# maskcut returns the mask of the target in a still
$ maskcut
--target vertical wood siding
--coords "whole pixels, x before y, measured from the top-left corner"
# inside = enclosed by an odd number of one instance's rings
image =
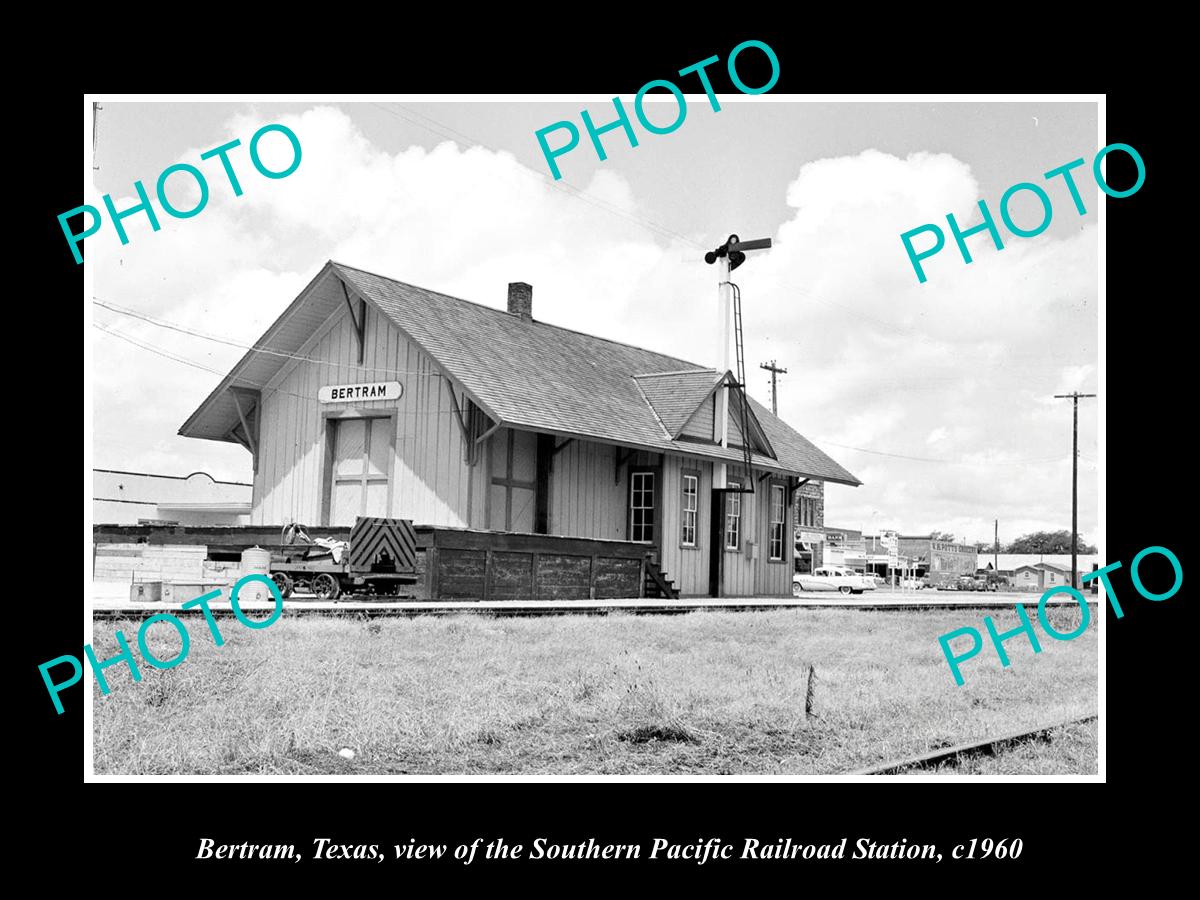
[[[550,479],[549,530],[555,535],[623,540],[627,538],[626,521],[628,482],[627,466],[622,468],[620,480],[614,481],[617,447],[581,440],[574,440],[554,456]]]
[[[365,362],[360,366],[347,310],[333,316],[297,354],[317,361],[290,361],[263,391],[259,465],[254,481],[252,525],[279,525],[293,521],[321,525],[328,426],[322,412],[349,409],[390,409],[395,411],[390,515],[433,526],[487,528],[492,453],[481,452],[476,467],[465,465],[465,444],[453,406],[450,385],[427,354],[410,342],[371,306],[367,306]],[[714,464],[673,454],[635,452],[614,480],[618,447],[575,439],[554,456],[550,479],[549,530],[552,535],[626,540],[630,466],[662,466],[655,486],[661,567],[684,596],[707,595],[710,548],[709,521]],[[769,563],[769,480],[759,483],[755,472],[754,495],[743,495],[741,549],[724,552],[724,593],[728,596],[786,596],[790,594],[793,538],[792,516],[786,516],[785,563]],[[401,399],[321,405],[316,397],[320,386],[391,380],[402,382]],[[685,470],[699,471],[697,549],[681,548],[682,475]],[[695,425],[698,434],[712,427],[711,403]],[[755,541],[755,559],[746,558],[746,541]],[[459,406],[466,414],[466,399],[459,393]],[[731,466],[731,477],[737,477],[738,466]]]
[[[662,522],[661,567],[669,579],[673,581],[682,596],[699,596],[708,594],[710,541],[709,530],[712,477],[711,464],[675,455],[666,455],[663,466],[662,511],[660,518]],[[682,547],[683,500],[682,481],[685,471],[699,474],[697,499],[696,548]]]
[[[689,420],[681,430],[682,435],[701,438],[707,440],[712,440],[719,437],[714,430],[716,393],[707,400],[700,404]]]
[[[430,525],[458,527],[468,526],[469,502],[479,500],[482,464],[470,470],[464,463],[464,442],[450,395],[451,387],[428,355],[405,339],[396,328],[368,304],[366,320],[364,364],[358,365],[355,341],[347,310],[340,311],[296,354],[320,361],[292,361],[263,390],[260,460],[255,480],[251,524],[321,523],[327,428],[322,412],[349,409],[395,409],[396,452],[390,477],[392,489],[391,515]],[[375,400],[322,404],[316,399],[319,388],[325,385],[395,380],[404,386],[400,400]],[[460,408],[466,403],[459,393]]]

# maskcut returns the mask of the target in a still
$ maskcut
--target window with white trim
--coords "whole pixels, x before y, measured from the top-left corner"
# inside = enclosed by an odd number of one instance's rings
[[[682,476],[682,500],[681,509],[682,513],[681,544],[686,547],[696,547],[698,505],[698,476],[686,474]]]
[[[730,480],[727,485],[731,492],[726,494],[725,539],[724,545],[726,550],[738,550],[740,545],[741,494],[736,492],[741,490],[742,482]]]
[[[784,485],[772,484],[771,489],[770,516],[769,555],[770,560],[783,560],[785,530],[785,512],[786,506]]]
[[[650,471],[635,471],[631,473],[630,522],[630,540],[640,542],[652,542],[654,538],[654,473]]]

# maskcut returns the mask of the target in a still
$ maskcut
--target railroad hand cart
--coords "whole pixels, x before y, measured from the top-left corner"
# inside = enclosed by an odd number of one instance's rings
[[[302,525],[294,524],[286,528],[281,551],[272,553],[270,572],[283,598],[289,598],[295,590],[309,591],[321,600],[336,600],[340,595],[359,593],[413,596],[410,586],[416,584],[416,537],[411,520],[359,516],[351,531],[349,545],[342,550],[340,561],[335,561],[331,549],[312,542],[305,533]]]

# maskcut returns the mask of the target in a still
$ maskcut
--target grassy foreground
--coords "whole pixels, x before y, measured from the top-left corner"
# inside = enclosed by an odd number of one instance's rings
[[[937,642],[938,635],[966,625],[983,628],[980,613],[964,611],[786,610],[756,613],[701,612],[671,616],[492,618],[473,615],[404,619],[286,618],[259,632],[221,619],[226,645],[216,648],[202,619],[190,620],[191,653],[177,668],[159,671],[142,664],[143,680],[134,684],[123,665],[106,670],[113,693],[104,698],[94,684],[95,771],[99,774],[404,774],[837,773],[963,742],[1038,727],[1096,712],[1097,648],[1095,623],[1075,641],[1057,642],[1040,633],[1043,652],[1035,656],[1024,636],[1007,642],[1011,666],[1003,670],[990,646],[963,666],[966,684],[957,688]],[[1004,771],[1053,774],[1096,772],[1095,729],[1061,747],[1054,740],[1005,757]],[[100,659],[116,653],[116,628],[136,647],[137,621],[96,622],[94,646]],[[178,635],[162,622],[148,632],[151,651],[168,660],[178,651]],[[1079,621],[1077,608],[1050,611],[1059,631],[1068,632]],[[809,664],[816,670],[814,716],[805,716]],[[991,613],[1001,631],[1019,624],[1012,609]],[[337,755],[343,747],[356,752],[351,761]],[[995,760],[977,771],[995,772]]]

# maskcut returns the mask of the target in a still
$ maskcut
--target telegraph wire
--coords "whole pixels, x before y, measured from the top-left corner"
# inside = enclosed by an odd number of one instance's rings
[[[990,462],[986,461],[974,462],[922,457],[875,450],[842,444],[818,438],[813,438],[814,442],[859,452],[913,461],[951,465],[974,466],[984,467],[1014,465],[1023,465],[1033,463],[1067,460],[1069,456],[1059,455],[1047,457],[1018,460]]]
[[[321,364],[330,364],[328,360],[303,356],[271,348],[264,345],[246,344],[196,330],[165,319],[158,318],[92,297],[93,304],[110,311],[146,322],[153,325],[229,346],[303,362],[311,362]],[[440,373],[409,370],[402,370],[373,366],[372,370],[399,375],[417,375],[429,377],[442,377]]]
[[[704,246],[682,234],[642,216],[624,210],[565,181],[550,181],[518,162],[517,171],[543,185],[548,184],[595,207],[626,219],[663,236],[669,237],[703,251]],[[939,343],[911,327],[889,322],[857,308],[829,300],[770,273],[764,273],[783,288],[793,291],[809,299],[863,320],[871,322],[881,328],[935,346]],[[105,302],[93,297],[93,303],[111,311],[139,318],[150,324],[235,347],[301,361],[324,362],[260,345],[249,345],[208,334]],[[371,103],[380,111],[447,139],[457,138],[473,146],[481,147],[497,154],[505,152],[461,132],[431,117],[397,103],[391,104],[411,114],[434,124],[430,125],[404,115],[379,103]],[[425,373],[380,368],[390,374],[408,374],[440,376],[436,373]],[[962,358],[975,357],[946,350],[945,355]]]
[[[595,207],[640,225],[649,231],[677,240],[701,251],[705,245],[643,216],[628,212],[563,180],[550,181],[518,162],[517,171],[543,185],[548,185]],[[304,362],[328,364],[326,360],[302,356],[263,346],[236,342],[111,304],[94,297],[92,303],[113,312],[132,317],[153,325],[230,346]],[[371,103],[380,111],[446,139],[457,139],[499,155],[504,152],[485,142],[478,140],[431,117],[398,103],[390,104],[410,115],[405,115],[380,103]],[[809,299],[873,323],[882,328],[934,346],[938,342],[911,327],[885,321],[854,307],[832,301],[768,273],[780,285]],[[1051,457],[992,463],[976,463],[914,456],[867,449],[828,441],[820,441],[839,448],[905,460],[949,465],[984,466],[1015,465],[1058,460],[1066,457]],[[226,373],[140,342],[120,332],[92,323],[100,330],[165,358],[224,377]],[[376,371],[392,374],[405,374],[441,377],[440,373],[431,373],[371,367]],[[939,379],[921,379],[915,384],[954,383],[962,380],[953,378]],[[282,389],[275,390],[304,399],[310,398]],[[237,379],[264,390],[265,386]],[[961,355],[945,351],[948,356]]]
[[[160,349],[150,344],[141,341],[131,336],[107,327],[93,321],[92,326],[98,330],[159,356],[187,366],[208,372],[224,378],[228,373],[184,357]],[[312,400],[311,396],[280,388],[270,389],[265,385],[235,376],[229,376],[233,382],[237,382],[239,386],[245,386],[265,391],[267,396],[279,393],[307,401]],[[425,411],[422,415],[455,415],[454,409],[437,411]]]
[[[995,466],[1020,465],[1039,462],[1059,461],[1070,457],[1060,456],[1009,461],[987,462],[972,462],[920,457],[867,449],[815,438],[816,442],[854,451],[913,461],[953,465],[990,467]],[[218,369],[160,349],[123,333],[93,321],[94,328],[161,357],[223,377],[228,374]],[[265,385],[238,377],[231,377],[232,381],[238,382],[242,385],[266,391],[270,394],[280,393],[310,402],[311,397],[281,388],[269,389]],[[427,411],[424,415],[447,415],[454,414],[453,410]]]

